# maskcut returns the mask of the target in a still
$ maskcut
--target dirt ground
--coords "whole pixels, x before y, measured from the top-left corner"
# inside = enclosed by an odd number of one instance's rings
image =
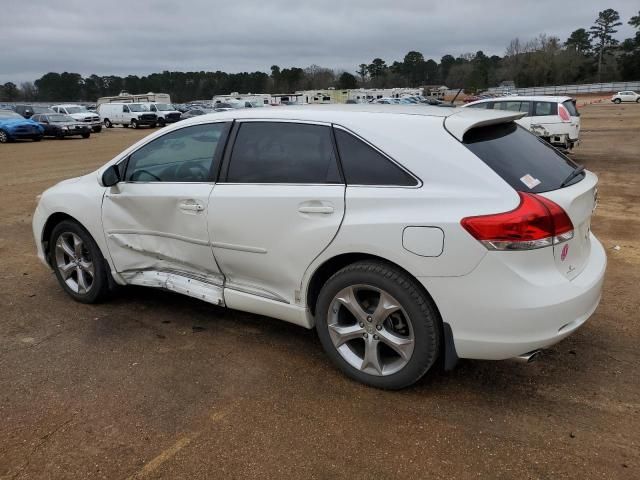
[[[329,364],[314,333],[273,319],[222,309],[193,299],[150,289],[130,288],[109,303],[93,306],[77,304],[65,295],[50,272],[37,261],[30,225],[36,195],[57,181],[90,172],[149,131],[114,128],[87,139],[0,144],[0,479],[113,479],[318,478],[384,479],[399,478],[640,478],[640,322],[640,105],[615,105],[603,103],[582,107],[583,140],[573,157],[600,176],[600,202],[592,227],[607,249],[609,264],[602,303],[590,321],[572,336],[554,347],[538,363],[463,361],[451,373],[433,372],[417,385],[401,392],[376,391],[348,380]]]

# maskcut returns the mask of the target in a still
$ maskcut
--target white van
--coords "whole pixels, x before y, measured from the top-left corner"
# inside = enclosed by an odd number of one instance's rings
[[[110,128],[117,124],[127,127],[137,128],[144,125],[152,127],[156,127],[158,120],[157,114],[151,112],[146,103],[127,103],[113,102],[115,103],[102,104],[98,106],[98,113],[102,122],[104,123],[105,127]]]
[[[147,105],[150,111],[157,115],[158,125],[162,127],[163,126],[169,123],[174,123],[180,120],[182,115],[172,104],[167,103],[149,102]]]
[[[507,97],[488,98],[466,104],[462,108],[481,108],[491,110],[505,110],[525,113],[525,115],[516,122],[554,146],[568,152],[579,143],[580,121],[580,115],[572,98],[563,96],[509,96]]]
[[[100,132],[102,129],[102,123],[98,115],[94,112],[89,111],[85,106],[74,104],[63,104],[61,105],[55,105],[49,108],[58,113],[67,115],[78,121],[91,127],[92,131],[96,133]]]

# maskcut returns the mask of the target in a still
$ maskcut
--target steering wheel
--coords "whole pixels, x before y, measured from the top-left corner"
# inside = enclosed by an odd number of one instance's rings
[[[204,181],[208,178],[209,174],[209,170],[203,166],[197,163],[186,163],[179,166],[176,172],[176,176],[179,181]]]
[[[145,174],[149,176],[158,181],[163,181],[159,177],[148,171],[143,169],[142,169],[134,171],[130,178],[131,181],[139,181],[140,175]]]

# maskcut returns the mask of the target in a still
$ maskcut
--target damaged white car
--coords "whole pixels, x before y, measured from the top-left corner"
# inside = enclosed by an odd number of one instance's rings
[[[584,324],[599,304],[606,261],[605,251],[589,228],[595,204],[598,178],[513,122],[521,116],[518,112],[426,107],[352,105],[234,110],[201,116],[169,126],[139,141],[94,173],[59,183],[42,194],[32,221],[39,258],[53,270],[62,288],[75,300],[91,303],[105,299],[114,284],[163,288],[218,305],[277,318],[316,330],[331,361],[350,377],[380,388],[402,388],[418,380],[440,359],[450,369],[458,358],[531,360],[540,349],[558,342]]]

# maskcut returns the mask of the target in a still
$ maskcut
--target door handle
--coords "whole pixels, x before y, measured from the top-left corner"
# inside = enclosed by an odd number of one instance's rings
[[[304,204],[299,206],[298,211],[301,213],[307,213],[326,214],[330,214],[334,212],[333,206],[327,205],[314,205]]]
[[[179,208],[184,211],[199,212],[203,211],[205,209],[204,205],[203,205],[199,203],[194,200],[189,200],[181,202],[180,201]]]

